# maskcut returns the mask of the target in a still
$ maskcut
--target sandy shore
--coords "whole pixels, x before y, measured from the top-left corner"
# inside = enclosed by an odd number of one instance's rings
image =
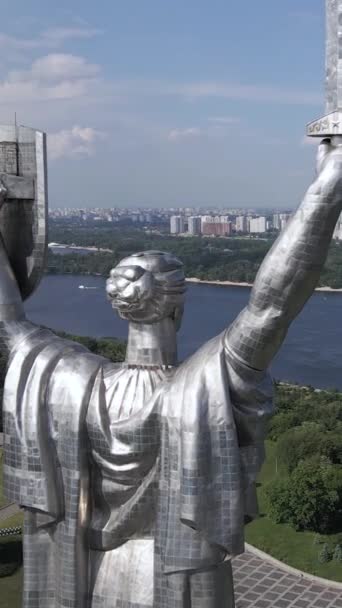
[[[253,284],[245,282],[238,283],[230,281],[205,280],[203,280],[193,277],[191,277],[186,279],[187,282],[201,284],[215,285],[222,286],[245,287],[251,288]],[[330,287],[319,287],[314,291],[327,292],[342,292],[342,288],[335,289]]]

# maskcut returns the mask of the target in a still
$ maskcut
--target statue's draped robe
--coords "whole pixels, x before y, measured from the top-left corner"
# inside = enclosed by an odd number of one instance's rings
[[[254,482],[262,461],[265,423],[272,411],[272,384],[268,375],[248,368],[228,351],[225,333],[212,340],[175,370],[137,369],[113,364],[88,352],[80,345],[57,338],[49,332],[28,325],[12,351],[4,390],[4,486],[7,497],[25,509],[23,608],[138,608],[221,608],[233,605],[230,558],[244,550],[243,527],[245,513],[255,516]]]

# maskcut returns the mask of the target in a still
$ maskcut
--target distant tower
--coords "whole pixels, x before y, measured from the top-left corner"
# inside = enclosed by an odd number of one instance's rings
[[[243,215],[236,217],[236,230],[237,232],[246,233],[248,229],[247,222],[247,217]]]
[[[184,233],[185,225],[184,217],[180,215],[175,215],[170,217],[170,230],[171,234],[179,234]]]
[[[188,232],[193,235],[200,235],[201,233],[201,217],[199,216],[190,216],[188,219]]]
[[[273,221],[272,219],[273,228],[276,230],[280,230],[281,228],[281,214],[277,213],[278,214],[273,214]]]

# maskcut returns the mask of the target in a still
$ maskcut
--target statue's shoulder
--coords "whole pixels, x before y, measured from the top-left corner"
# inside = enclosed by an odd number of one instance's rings
[[[203,345],[192,355],[186,359],[180,364],[174,377],[189,373],[202,372],[207,368],[217,365],[217,359],[221,356],[224,351],[224,333],[221,333],[208,341]]]

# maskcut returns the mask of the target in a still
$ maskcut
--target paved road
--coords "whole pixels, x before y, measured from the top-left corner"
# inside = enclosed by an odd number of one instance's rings
[[[250,553],[246,553],[234,560],[234,575],[236,595],[236,608],[342,608],[342,591],[318,584],[286,572]]]

